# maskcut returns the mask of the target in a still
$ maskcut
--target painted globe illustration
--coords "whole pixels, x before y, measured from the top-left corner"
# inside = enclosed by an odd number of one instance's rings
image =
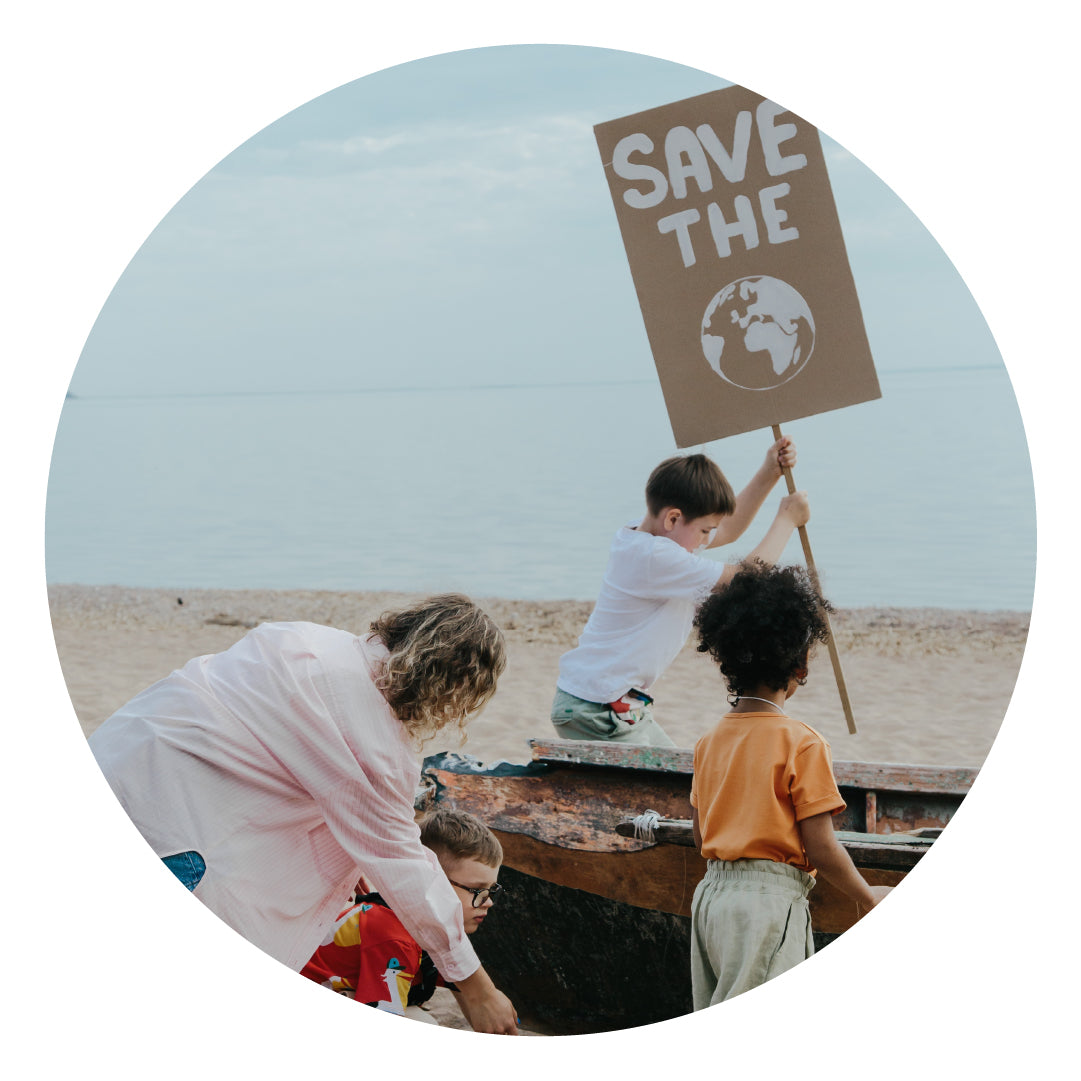
[[[808,304],[799,292],[785,281],[767,276],[741,278],[725,286],[707,305],[702,323],[701,340],[704,354],[712,369],[729,383],[747,390],[767,390],[785,383],[805,367],[813,350],[815,338],[814,320]]]

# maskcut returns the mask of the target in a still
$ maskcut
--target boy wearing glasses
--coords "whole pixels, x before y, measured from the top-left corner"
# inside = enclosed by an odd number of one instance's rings
[[[440,976],[427,953],[422,950],[378,893],[367,892],[363,878],[359,884],[354,904],[341,913],[301,973],[313,981],[374,1008],[437,1024],[421,1007],[440,985],[457,990]],[[432,852],[460,900],[466,935],[475,933],[487,915],[489,909],[503,891],[496,879],[503,859],[500,842],[482,822],[466,812],[438,808],[420,821],[420,842]]]

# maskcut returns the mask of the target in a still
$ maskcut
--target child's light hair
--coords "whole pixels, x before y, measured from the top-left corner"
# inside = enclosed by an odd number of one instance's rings
[[[483,822],[469,813],[454,809],[438,808],[423,817],[419,822],[421,843],[436,853],[437,857],[448,857],[455,860],[474,860],[494,868],[502,864],[503,852],[499,841]]]
[[[491,618],[462,593],[435,595],[403,610],[385,612],[369,626],[373,636],[379,638],[390,651],[377,684],[391,708],[418,745],[453,722],[462,730],[470,716],[482,708],[495,692],[496,682],[507,664],[503,634]]]
[[[716,463],[703,454],[673,456],[660,463],[650,474],[645,491],[647,508],[650,514],[657,515],[665,508],[672,507],[679,510],[689,520],[716,514],[730,516],[735,510],[736,498],[732,487]]]

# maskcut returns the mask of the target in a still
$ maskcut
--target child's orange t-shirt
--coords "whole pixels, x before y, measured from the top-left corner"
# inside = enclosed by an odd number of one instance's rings
[[[717,860],[762,859],[788,864],[814,874],[805,852],[797,823],[801,820],[825,812],[837,813],[846,808],[833,775],[829,743],[810,726],[782,714],[763,712],[727,714],[695,745],[691,803],[697,808],[703,856]]]

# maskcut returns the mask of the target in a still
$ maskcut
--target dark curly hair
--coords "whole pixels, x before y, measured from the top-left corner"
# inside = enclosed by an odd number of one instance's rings
[[[697,651],[708,653],[717,663],[734,700],[760,686],[782,691],[805,664],[815,642],[826,642],[829,633],[827,613],[834,609],[818,592],[804,568],[796,566],[776,567],[757,561],[745,561],[729,583],[706,600],[696,614],[695,625],[699,638]]]

